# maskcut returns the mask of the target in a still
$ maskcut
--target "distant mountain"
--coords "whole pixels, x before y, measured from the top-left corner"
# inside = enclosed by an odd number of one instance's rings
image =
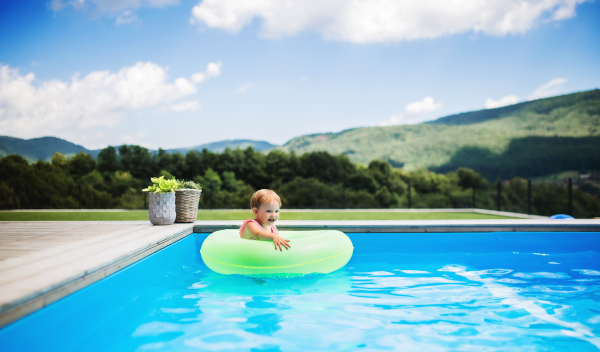
[[[505,107],[469,112],[443,117],[432,122],[413,125],[357,128],[336,133],[328,133],[299,136],[287,142],[281,149],[300,153],[322,150],[334,154],[346,154],[353,161],[366,164],[375,159],[387,160],[394,166],[410,170],[421,168],[443,172],[452,171],[461,166],[471,167],[490,179],[498,177],[507,178],[514,176],[533,177],[573,169],[600,170],[600,89],[525,102]]]
[[[585,106],[600,101],[600,90],[596,89],[591,91],[564,95],[524,102],[498,108],[481,110],[450,115],[426,123],[433,124],[456,125],[463,125],[481,123],[487,121],[501,119],[513,115],[521,114],[525,112],[540,114],[548,114],[556,109],[576,109],[581,106]],[[598,114],[599,111],[593,109],[590,112]]]
[[[91,155],[96,158],[101,149],[95,150],[89,150],[84,147],[62,139],[54,137],[45,137],[29,139],[28,140],[14,137],[4,136],[0,136],[0,158],[12,154],[17,154],[22,156],[31,162],[40,160],[49,161],[56,152],[60,152],[68,157],[72,156],[82,151]],[[258,151],[266,151],[274,148],[278,146],[264,141],[242,140],[225,140],[201,145],[188,148],[169,149],[168,152],[179,152],[186,153],[190,150],[194,150],[201,151],[205,148],[213,152],[222,152],[225,148],[229,148],[233,149],[240,148],[244,149],[251,146]]]
[[[226,140],[222,141],[214,142],[191,147],[185,148],[180,148],[170,149],[166,151],[173,152],[177,152],[186,153],[191,150],[202,151],[204,148],[212,152],[223,152],[226,148],[235,149],[239,148],[241,149],[245,149],[252,146],[254,150],[259,151],[267,151],[274,148],[279,146],[264,141],[244,140]]]
[[[82,151],[91,154],[95,157],[97,155],[97,151],[91,151],[81,146],[59,138],[53,137],[45,137],[29,139],[28,140],[24,139],[6,136],[0,136],[0,157],[12,154],[18,154],[30,161],[45,160],[45,161],[50,160],[56,151],[59,151],[67,156],[72,156]]]

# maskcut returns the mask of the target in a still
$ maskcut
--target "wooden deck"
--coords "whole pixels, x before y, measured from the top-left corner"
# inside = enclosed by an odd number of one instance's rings
[[[146,222],[0,222],[0,327],[20,318],[92,283],[97,281],[187,235],[193,232],[192,224],[178,224],[170,226],[153,226]]]

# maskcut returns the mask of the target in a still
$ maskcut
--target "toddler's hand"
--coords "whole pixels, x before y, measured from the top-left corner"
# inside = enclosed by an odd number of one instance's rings
[[[286,249],[286,250],[290,248],[290,246],[287,242],[291,241],[290,240],[282,238],[283,237],[277,236],[273,238],[273,242],[276,250],[278,249],[281,251],[282,251],[282,247],[285,247]]]

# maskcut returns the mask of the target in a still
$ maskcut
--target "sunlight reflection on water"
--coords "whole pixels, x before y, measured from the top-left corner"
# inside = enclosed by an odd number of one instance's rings
[[[513,252],[488,256],[455,255],[452,259],[455,264],[441,262],[441,256],[423,255],[378,258],[355,256],[348,267],[330,274],[288,279],[253,278],[215,274],[201,265],[186,267],[163,283],[170,298],[160,301],[153,314],[136,328],[133,337],[144,339],[134,344],[138,350],[277,351],[294,351],[397,350],[404,351],[477,350],[548,350],[597,350],[600,346],[599,332],[600,326],[598,284],[589,277],[600,273],[593,269],[569,269],[569,261],[576,257],[553,255],[562,263],[558,271],[545,259],[544,266],[514,263]],[[514,268],[494,267],[497,262],[516,264]],[[595,253],[588,263],[599,263]]]

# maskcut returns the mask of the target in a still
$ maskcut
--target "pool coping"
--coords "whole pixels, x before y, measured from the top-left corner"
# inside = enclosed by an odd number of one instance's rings
[[[409,233],[421,233],[444,232],[452,233],[463,232],[570,232],[574,231],[585,232],[600,232],[600,220],[594,219],[559,220],[539,219],[495,219],[491,220],[483,219],[481,220],[344,220],[326,221],[284,220],[276,222],[278,229],[291,231],[324,229],[337,230],[349,233],[388,233],[392,232]],[[194,226],[194,233],[208,233],[224,229],[238,229],[241,221],[195,221]]]
[[[79,224],[95,224],[99,226],[118,223],[132,226],[129,235],[137,231],[136,238],[125,252],[116,244],[105,251],[109,254],[100,261],[93,262],[93,266],[83,267],[73,275],[7,302],[0,302],[0,328],[104,278],[193,233],[209,233],[224,229],[237,229],[242,221],[197,221],[193,223],[170,226],[153,226],[147,221],[97,221],[65,222],[46,222],[46,223]],[[278,221],[278,229],[292,231],[325,229],[338,230],[349,233],[384,233],[389,232],[412,233],[498,232],[600,232],[600,220],[501,219],[493,220],[376,220],[369,221],[351,220],[325,221]],[[82,241],[76,243],[82,250],[89,249]],[[1,223],[32,223],[41,224],[45,222],[0,222]],[[76,260],[68,264],[72,267],[80,264]],[[115,232],[109,235],[115,242],[117,236]],[[99,244],[100,240],[90,241],[90,245]],[[118,236],[128,236],[127,230]],[[138,234],[149,233],[147,238]]]
[[[472,213],[494,215],[519,218],[528,219],[547,219],[547,216],[532,215],[512,212],[475,208],[425,208],[411,209],[401,208],[379,209],[364,209],[356,208],[334,209],[286,209],[284,211],[293,213],[318,212],[334,212],[338,213],[359,212],[365,212],[369,213],[374,212],[397,213]],[[1,210],[0,212],[132,212],[149,211],[146,209],[12,209],[8,210]],[[198,209],[202,212],[219,212],[228,211],[237,212],[239,211],[248,212],[250,209]]]

